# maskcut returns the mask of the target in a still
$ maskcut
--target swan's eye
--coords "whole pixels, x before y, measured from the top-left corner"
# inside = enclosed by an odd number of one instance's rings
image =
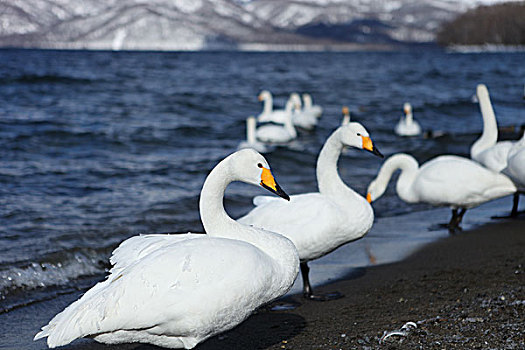
[[[264,166],[260,163],[259,163],[256,165],[260,168],[261,168]]]
[[[361,134],[359,133],[357,133],[357,136],[361,136]]]

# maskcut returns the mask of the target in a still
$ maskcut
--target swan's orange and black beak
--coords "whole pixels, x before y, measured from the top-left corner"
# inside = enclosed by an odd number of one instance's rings
[[[375,155],[379,156],[380,158],[384,158],[384,157],[378,149],[374,146],[372,141],[370,137],[361,136],[362,138],[363,149],[367,150],[374,154]]]
[[[370,192],[368,192],[366,198],[366,199],[368,203],[372,203],[372,197]]]
[[[263,97],[260,93],[258,96],[258,101],[263,101]]]
[[[270,170],[263,167],[262,169],[261,180],[260,185],[266,189],[289,201],[290,197],[284,192],[276,182]]]

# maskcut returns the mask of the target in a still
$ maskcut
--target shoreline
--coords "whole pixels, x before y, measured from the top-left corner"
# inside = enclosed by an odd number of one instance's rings
[[[325,302],[306,301],[299,293],[287,296],[259,310],[236,328],[212,338],[197,346],[197,350],[242,349],[387,349],[441,349],[445,348],[518,349],[525,347],[525,214],[513,220],[495,220],[454,235],[426,244],[401,261],[353,269],[346,276],[314,288],[319,292],[340,292],[345,296],[341,299]],[[53,315],[78,298],[78,292],[72,292],[4,314],[6,328],[6,349],[47,349],[43,341],[32,342],[32,338],[40,326],[46,323]],[[63,349],[102,350],[161,349],[151,345],[135,343],[110,346],[98,343],[90,339],[79,339]],[[399,330],[407,322],[414,322],[419,327],[403,336],[391,336],[380,345],[379,340],[385,331]],[[284,302],[299,305],[293,310],[270,311],[270,307]],[[16,329],[8,329],[13,325],[18,325]]]
[[[365,268],[360,273],[315,289],[321,292],[340,291],[346,296],[335,301],[323,302],[306,301],[298,294],[285,299],[300,304],[296,309],[285,311],[271,311],[261,310],[235,329],[201,344],[197,349],[345,349],[416,348],[421,346],[426,349],[461,348],[480,348],[517,349],[525,346],[525,236],[525,218],[521,216],[517,219],[489,223],[480,227],[454,235],[427,245],[402,261],[390,264]],[[380,346],[379,341],[384,332],[400,329],[407,322],[415,322],[419,328],[408,332],[407,336],[391,336]]]

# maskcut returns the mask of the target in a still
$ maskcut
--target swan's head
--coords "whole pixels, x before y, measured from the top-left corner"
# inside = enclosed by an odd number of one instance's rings
[[[479,101],[490,98],[489,97],[489,95],[488,90],[485,84],[478,84],[476,88],[476,94],[478,101]]]
[[[263,90],[258,96],[258,100],[261,101],[263,101],[267,99],[271,98],[271,93],[267,90]]]
[[[244,149],[233,154],[231,160],[231,170],[236,180],[260,186],[270,191],[287,200],[290,200],[289,196],[282,190],[275,180],[270,170],[268,163],[264,157],[256,151],[252,149]]]
[[[343,106],[342,108],[342,112],[343,116],[349,115],[350,114],[349,109],[347,106]]]
[[[406,114],[410,114],[412,112],[412,108],[410,103],[406,102],[405,104],[404,102],[404,107],[403,107],[405,115]]]
[[[377,184],[377,180],[373,180],[369,185],[367,191],[366,200],[367,198],[368,203],[371,203],[381,197],[384,192],[384,188],[382,191]]]
[[[340,127],[339,130],[340,140],[344,145],[357,148],[362,149],[369,151],[378,156],[382,158],[384,157],[374,145],[366,129],[359,123],[355,122],[352,122],[347,124]]]

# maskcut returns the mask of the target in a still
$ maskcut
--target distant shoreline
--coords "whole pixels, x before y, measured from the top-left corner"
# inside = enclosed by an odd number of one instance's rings
[[[78,51],[101,52],[171,52],[178,53],[221,52],[273,53],[284,52],[310,53],[327,52],[385,52],[406,51],[424,49],[440,50],[451,53],[518,53],[525,52],[525,45],[497,45],[493,44],[477,45],[452,45],[445,47],[440,46],[436,43],[379,44],[358,44],[354,43],[331,45],[333,44],[271,44],[254,43],[250,44],[241,44],[236,47],[227,47],[221,48],[215,47],[194,49],[196,48],[178,48],[158,47],[115,50],[109,47],[93,45],[83,46],[69,45],[71,46],[62,46],[34,47],[30,46],[24,47],[14,47],[8,46],[0,47],[0,50],[34,50],[57,51]]]

